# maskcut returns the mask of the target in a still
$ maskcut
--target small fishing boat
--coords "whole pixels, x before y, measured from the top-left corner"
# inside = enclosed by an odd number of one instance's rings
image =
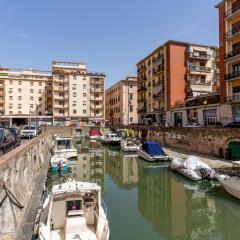
[[[102,143],[105,144],[116,146],[120,146],[121,142],[121,138],[119,138],[117,134],[113,133],[110,133],[106,134],[102,140]]]
[[[240,199],[240,178],[238,177],[222,176],[218,176],[218,179],[221,184],[226,191],[231,195],[239,199]]]
[[[121,142],[121,151],[126,152],[137,152],[140,148],[142,144],[138,141],[133,140],[123,139]]]
[[[100,129],[91,129],[89,132],[89,138],[92,140],[96,139],[94,140],[100,139],[101,134],[99,130]]]
[[[166,161],[170,160],[170,157],[166,155],[162,148],[160,144],[156,142],[144,142],[141,148],[137,151],[139,156],[140,157],[145,160],[150,162],[159,161]]]
[[[77,158],[77,151],[75,147],[73,145],[72,139],[68,137],[62,137],[56,136],[55,138],[53,150],[54,155],[56,155],[58,157],[66,157],[67,159],[76,158]]]
[[[199,181],[205,179],[211,180],[216,179],[216,175],[215,171],[208,166],[208,165],[201,161],[198,157],[194,156],[190,156],[186,159],[182,159],[178,158],[173,159],[171,163],[171,169],[178,172],[187,178],[193,181]]]
[[[109,240],[109,229],[107,217],[102,205],[101,196],[101,187],[95,183],[83,182],[67,182],[58,185],[54,185],[51,192],[46,199],[43,205],[43,210],[41,214],[38,233],[38,240],[70,240],[74,239],[91,240]]]
[[[52,155],[50,162],[51,160],[51,171],[54,172],[63,171],[67,171],[68,169],[68,163],[66,158],[64,157],[58,157],[54,155],[53,157]]]

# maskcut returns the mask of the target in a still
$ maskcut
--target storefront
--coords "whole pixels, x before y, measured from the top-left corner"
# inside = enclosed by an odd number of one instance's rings
[[[206,109],[208,110],[204,110],[203,113],[204,119],[204,123],[207,125],[212,125],[216,124],[217,120],[217,110],[215,109]]]

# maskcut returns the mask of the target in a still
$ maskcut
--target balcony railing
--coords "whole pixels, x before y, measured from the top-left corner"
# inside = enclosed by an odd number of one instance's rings
[[[164,96],[164,92],[160,92],[156,94],[153,94],[153,99],[154,99]]]
[[[225,15],[225,18],[229,17],[239,10],[240,8],[240,3],[238,4],[237,4],[232,8],[225,12],[224,17]]]
[[[211,55],[206,53],[198,52],[190,52],[188,56],[190,57],[188,58],[203,59],[207,60],[211,58]]]
[[[146,66],[143,66],[139,68],[138,67],[137,72],[145,71],[146,70]]]
[[[225,59],[228,59],[239,55],[240,53],[240,48],[238,49],[234,49],[234,50],[229,52],[225,54]]]
[[[164,54],[161,54],[157,57],[152,59],[152,63],[157,63],[159,60],[164,59]]]
[[[141,77],[137,80],[140,81],[146,81],[147,79],[147,77],[145,76],[143,77]]]
[[[145,87],[141,87],[136,91],[140,92],[147,91],[147,88]]]
[[[164,71],[164,66],[159,65],[157,69],[153,68],[153,73],[154,75]]]
[[[237,25],[225,34],[225,38],[227,39],[231,38],[240,34],[240,24]]]
[[[189,68],[191,71],[200,72],[207,72],[207,73],[211,72],[211,68],[209,67],[202,66],[190,65]]]
[[[240,102],[240,92],[238,93],[237,93],[232,96],[230,96],[226,97],[226,102],[230,103],[233,102]]]
[[[233,72],[231,73],[225,74],[225,80],[228,81],[236,78],[240,78],[240,71],[235,71],[237,72]]]

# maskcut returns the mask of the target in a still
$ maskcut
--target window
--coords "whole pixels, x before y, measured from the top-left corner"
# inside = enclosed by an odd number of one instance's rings
[[[132,124],[133,120],[133,117],[130,117],[130,121]]]
[[[83,93],[83,97],[86,98],[86,93]]]
[[[13,100],[13,96],[9,96],[9,100]]]
[[[34,99],[34,97],[31,96],[30,99],[32,102]]]
[[[22,111],[18,111],[18,114],[22,114]]]
[[[73,109],[73,114],[76,114],[77,113],[76,109]]]
[[[133,112],[133,105],[130,105],[130,107],[129,111],[132,112]]]
[[[86,84],[83,84],[83,90],[86,90],[87,89]]]
[[[10,103],[9,105],[9,109],[12,109],[12,104]]]
[[[12,93],[13,92],[13,88],[9,88],[9,93]]]
[[[83,100],[83,106],[86,106],[87,105],[85,100],[84,102]]]
[[[73,97],[77,97],[77,93],[75,92],[73,92]]]
[[[39,82],[38,85],[41,86],[42,86],[42,82]]]
[[[86,114],[86,110],[83,110],[83,114]]]
[[[18,96],[18,100],[22,100],[22,96]]]
[[[38,99],[40,103],[42,100],[42,98],[40,97]]]
[[[18,81],[18,85],[22,85],[22,81]]]
[[[40,95],[42,93],[42,89],[39,89],[38,92]]]
[[[59,77],[59,80],[64,80],[64,75],[59,75],[58,79]]]
[[[21,93],[22,91],[21,87],[20,89],[19,87],[18,92]]]
[[[73,80],[76,80],[76,75],[73,75]]]
[[[30,108],[33,108],[35,106],[32,104],[30,104]]]
[[[95,114],[99,114],[99,110],[94,111],[97,113]]]
[[[129,87],[132,88],[133,86],[134,85],[130,84]]]
[[[34,93],[34,89],[30,89],[30,93]]]
[[[86,78],[83,78],[83,81],[86,81]]]
[[[18,109],[22,108],[22,104],[18,104]]]
[[[13,111],[9,111],[9,114],[13,114]]]
[[[13,80],[10,80],[9,83],[11,86],[13,84]]]
[[[30,86],[33,86],[35,84],[32,82],[30,82]]]
[[[64,115],[65,113],[65,111],[63,110],[59,110],[59,114]]]

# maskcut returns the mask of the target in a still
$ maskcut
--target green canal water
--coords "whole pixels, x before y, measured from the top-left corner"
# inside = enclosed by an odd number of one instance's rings
[[[135,155],[123,155],[119,150],[101,147],[97,148],[88,142],[85,141],[77,145],[79,152],[77,161],[71,161],[70,172],[65,174],[49,175],[49,186],[63,182],[69,179],[73,179],[77,181],[89,181],[96,182],[101,185],[102,189],[103,198],[106,204],[110,230],[110,240],[132,240],[187,239],[234,240],[240,239],[240,202],[227,194],[217,182],[215,183],[206,181],[197,183],[193,183],[179,175],[170,171],[166,163],[148,163],[140,159]]]

